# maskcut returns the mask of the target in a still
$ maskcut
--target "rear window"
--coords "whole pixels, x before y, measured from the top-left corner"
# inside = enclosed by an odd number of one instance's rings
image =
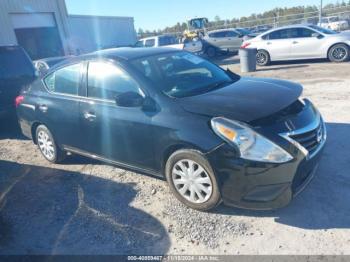
[[[144,45],[143,41],[139,41],[134,45],[137,47],[144,47]]]
[[[57,70],[46,77],[45,77],[44,81],[48,90],[51,92],[70,95],[78,95],[81,77],[81,64],[76,64],[68,66],[67,66]]]
[[[0,79],[19,78],[34,78],[35,72],[34,65],[29,57],[22,48],[16,47],[5,47],[0,49]]]
[[[155,45],[155,39],[149,39],[145,41],[145,47],[154,47]]]

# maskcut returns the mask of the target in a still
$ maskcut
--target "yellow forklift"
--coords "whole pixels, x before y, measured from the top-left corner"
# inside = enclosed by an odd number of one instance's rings
[[[206,31],[206,27],[208,23],[209,22],[207,18],[203,17],[199,18],[193,18],[188,20],[187,23],[187,28],[184,32],[183,35],[185,39],[193,40],[195,38],[200,38],[204,36]]]

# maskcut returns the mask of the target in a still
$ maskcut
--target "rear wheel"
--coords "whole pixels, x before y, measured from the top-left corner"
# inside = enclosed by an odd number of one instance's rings
[[[36,141],[39,149],[43,156],[50,162],[54,163],[58,163],[64,160],[66,153],[58,147],[53,137],[53,136],[49,130],[45,125],[39,125],[36,130]]]
[[[268,52],[264,50],[258,50],[256,57],[256,61],[257,65],[262,66],[266,66],[270,64],[271,60],[270,61],[270,56]]]
[[[171,155],[166,165],[166,177],[171,190],[178,200],[179,200],[186,205],[194,209],[205,211],[209,210],[217,206],[221,200],[217,179],[209,163],[206,159],[200,152],[192,150],[180,150]]]
[[[349,48],[347,45],[343,44],[337,44],[330,48],[330,49],[328,53],[329,60],[333,62],[344,62],[349,60]]]

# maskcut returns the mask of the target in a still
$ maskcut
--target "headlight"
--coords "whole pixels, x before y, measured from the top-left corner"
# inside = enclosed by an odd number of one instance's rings
[[[255,161],[277,163],[283,163],[292,160],[293,158],[290,154],[280,147],[271,141],[255,132],[255,131],[245,125],[222,117],[221,117],[211,119],[211,124],[213,129],[215,133],[230,144],[235,146],[239,149],[241,157],[242,158]]]

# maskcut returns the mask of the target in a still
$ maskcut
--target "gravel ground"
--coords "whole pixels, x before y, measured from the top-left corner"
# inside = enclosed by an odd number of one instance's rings
[[[350,131],[350,64],[333,64],[326,62],[308,61],[303,63],[279,64],[260,69],[251,75],[262,77],[275,77],[293,80],[301,83],[305,86],[304,96],[310,98],[318,107],[326,120],[329,133],[329,138],[323,159],[316,177],[309,187],[286,208],[274,211],[248,211],[221,206],[208,214],[189,209],[172,197],[166,184],[163,180],[131,172],[78,156],[70,156],[63,165],[54,165],[46,162],[32,143],[24,138],[9,124],[1,125],[0,130],[0,254],[207,254],[350,254],[350,185],[349,181],[350,159],[350,142],[348,138]],[[239,68],[237,57],[226,57],[216,62],[237,72]]]

